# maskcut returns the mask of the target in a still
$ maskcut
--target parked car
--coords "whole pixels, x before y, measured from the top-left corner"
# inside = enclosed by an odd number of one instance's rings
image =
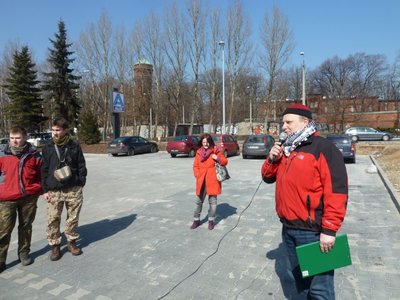
[[[351,137],[345,134],[328,134],[326,138],[336,145],[336,146],[341,152],[345,161],[350,161],[348,162],[355,163],[356,161],[356,148],[354,142]]]
[[[9,142],[9,139],[7,138],[0,138],[0,152],[3,152],[4,150],[7,146]]]
[[[366,140],[380,140],[387,141],[393,138],[393,134],[392,133],[380,131],[373,128],[367,127],[349,127],[345,132],[345,134],[351,136],[351,138],[354,142]]]
[[[250,156],[261,157],[265,158],[268,154],[275,142],[275,139],[270,135],[266,135],[263,134],[259,135],[251,135],[247,136],[243,144],[242,149],[242,155],[243,159],[247,159]]]
[[[28,133],[28,137],[27,141],[33,145],[37,147],[42,145],[49,141],[52,137],[52,134],[49,132],[41,132],[39,133]]]
[[[240,148],[237,142],[233,137],[232,135],[228,134],[211,134],[212,137],[215,144],[218,148],[225,156],[226,157],[234,155],[240,155]]]
[[[153,153],[158,152],[158,145],[154,142],[148,140],[140,136],[124,136],[115,139],[109,143],[107,149],[107,153],[113,154],[111,156],[116,156],[120,154],[124,154],[129,156],[141,153]]]
[[[189,156],[190,157],[194,157],[199,146],[198,144],[200,140],[200,136],[196,135],[180,135],[175,137],[173,140],[167,142],[167,146],[166,149],[168,153],[170,153],[171,157],[175,157],[179,154],[184,154]]]

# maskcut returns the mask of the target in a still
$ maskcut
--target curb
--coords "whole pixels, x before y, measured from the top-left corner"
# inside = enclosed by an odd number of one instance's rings
[[[376,159],[372,156],[370,156],[370,158],[375,166],[377,167],[378,173],[382,180],[385,186],[389,193],[391,198],[399,213],[400,213],[400,203],[399,196],[396,190],[386,175],[383,170],[378,163]]]

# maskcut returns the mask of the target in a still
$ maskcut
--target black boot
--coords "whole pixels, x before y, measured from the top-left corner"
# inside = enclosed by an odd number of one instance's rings
[[[6,268],[6,263],[4,262],[0,262],[0,273],[2,273]]]
[[[29,265],[33,263],[33,261],[30,256],[29,253],[25,252],[23,252],[19,254],[19,260],[23,266],[25,266]]]

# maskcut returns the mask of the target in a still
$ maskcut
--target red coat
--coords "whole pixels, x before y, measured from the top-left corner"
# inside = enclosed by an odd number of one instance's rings
[[[41,158],[40,153],[31,148],[28,152],[19,157],[12,155],[7,155],[0,157],[0,172],[3,176],[3,182],[0,183],[0,201],[10,201],[17,200],[25,196],[32,195],[38,195],[42,194],[41,181],[41,175],[40,171],[41,165]]]
[[[196,179],[196,195],[200,195],[202,185],[203,185],[204,180],[206,185],[206,195],[217,195],[221,194],[221,182],[218,181],[216,175],[215,161],[211,157],[212,153],[204,162],[201,162],[200,148],[196,151],[195,161],[194,159],[193,169],[194,175]],[[227,158],[219,151],[217,147],[213,147],[213,153],[217,154],[219,162],[223,166],[228,164]]]
[[[321,137],[314,135],[293,151],[288,158],[284,154],[280,160],[272,163],[267,159],[262,166],[262,176],[265,182],[270,183],[276,182],[276,211],[282,223],[289,227],[315,231],[334,236],[341,226],[345,216],[348,198],[348,177],[342,155],[335,145]]]

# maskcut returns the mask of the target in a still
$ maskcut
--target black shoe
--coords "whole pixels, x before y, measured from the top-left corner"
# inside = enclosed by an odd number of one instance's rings
[[[20,253],[19,256],[19,260],[23,266],[25,266],[29,265],[33,263],[33,261],[30,256],[29,253],[23,252],[25,253]]]
[[[6,268],[6,266],[5,262],[0,262],[0,273],[2,273]]]

